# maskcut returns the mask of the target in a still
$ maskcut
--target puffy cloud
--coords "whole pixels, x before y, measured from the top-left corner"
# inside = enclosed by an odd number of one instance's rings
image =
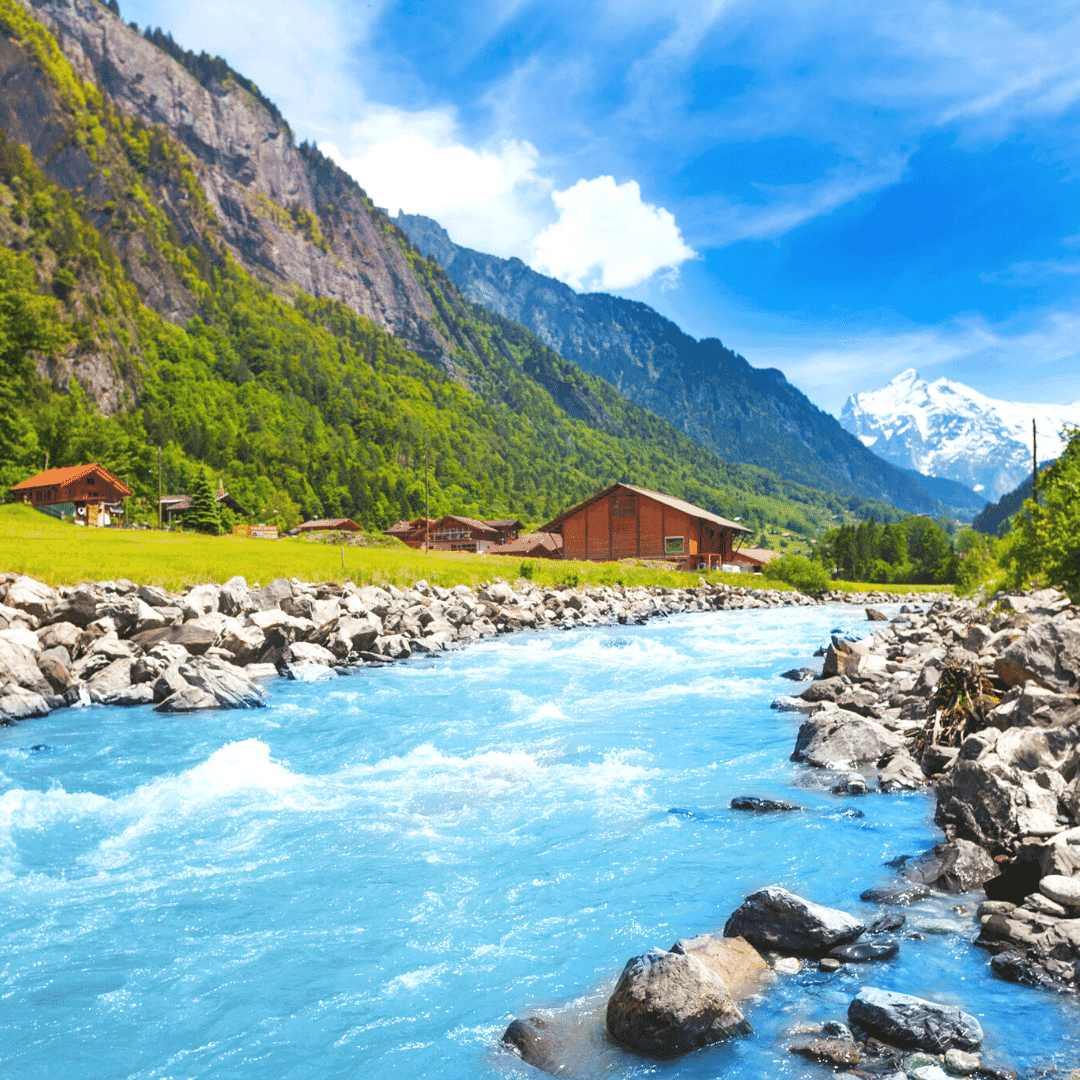
[[[344,153],[329,141],[319,146],[362,185],[377,205],[387,208],[393,217],[399,210],[431,216],[444,226],[457,243],[502,256],[522,255],[548,215],[546,197],[553,185],[537,173],[538,151],[527,141],[505,140],[496,148],[472,149],[458,138],[455,118],[448,110],[407,111],[375,105],[364,110],[362,117],[348,128],[350,152]]]
[[[676,270],[686,260],[697,257],[695,251],[686,244],[673,215],[667,209],[643,202],[638,182],[632,180],[620,185],[610,176],[600,176],[590,180],[583,179],[564,191],[556,191],[550,196],[559,212],[558,220],[544,229],[535,239],[531,265],[578,288],[620,289],[640,284],[662,269]]]

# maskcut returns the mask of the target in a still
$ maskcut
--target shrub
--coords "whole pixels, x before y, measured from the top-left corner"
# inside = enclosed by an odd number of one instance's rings
[[[831,577],[820,563],[812,562],[804,556],[792,553],[788,553],[769,563],[763,568],[763,576],[771,580],[779,580],[792,585],[801,592],[809,594],[818,594],[827,590],[831,584]]]

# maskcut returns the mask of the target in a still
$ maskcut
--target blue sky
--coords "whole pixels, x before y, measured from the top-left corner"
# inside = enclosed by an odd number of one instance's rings
[[[310,138],[338,157],[382,206],[433,215],[459,243],[523,260],[580,288],[600,288],[647,301],[696,336],[715,335],[759,366],[778,366],[821,407],[838,413],[848,393],[878,387],[906,368],[962,381],[993,397],[1059,403],[1080,397],[1080,3],[957,3],[941,0],[875,4],[706,0],[696,3],[422,0],[392,2],[121,0],[123,18],[168,29],[186,47],[222,54],[277,102],[300,138]]]

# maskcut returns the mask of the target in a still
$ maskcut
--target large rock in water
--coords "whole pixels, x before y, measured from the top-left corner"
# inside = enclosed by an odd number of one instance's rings
[[[936,846],[916,859],[906,863],[901,872],[908,881],[932,887],[950,893],[964,893],[973,891],[998,874],[1000,869],[987,852],[976,844],[961,838]]]
[[[945,1005],[899,993],[864,987],[850,1004],[848,1012],[849,1023],[860,1027],[880,1040],[903,1049],[921,1050],[939,1055],[952,1048],[969,1051],[978,1049],[983,1039],[983,1031],[977,1019],[955,1006]]]
[[[763,982],[771,976],[771,969],[755,948],[742,937],[730,938],[719,935],[705,934],[691,938],[677,940],[670,949],[670,953],[693,955],[723,981],[734,998],[738,1000],[758,990]]]
[[[1047,621],[1037,624],[1002,654],[995,663],[995,671],[1008,685],[1018,685],[1031,681],[1050,690],[1062,693],[1076,693],[1080,676],[1080,632],[1071,625]]]
[[[673,1057],[736,1035],[749,1034],[752,1029],[736,1005],[725,983],[695,956],[654,950],[633,958],[626,965],[607,1006],[606,1017],[607,1030],[613,1039],[628,1048],[660,1058]]]
[[[802,956],[821,957],[837,946],[851,943],[865,932],[865,924],[847,913],[810,902],[778,886],[772,886],[750,895],[729,918],[724,929],[725,937],[743,937],[758,949],[772,950]]]
[[[259,686],[247,679],[241,670],[222,661],[206,657],[194,657],[179,666],[179,674],[190,686],[204,691],[215,699],[219,707],[230,708],[256,708],[265,706],[266,692]]]
[[[824,708],[802,723],[791,759],[824,768],[847,768],[876,767],[880,760],[893,758],[904,749],[899,736],[872,719],[861,717],[841,709]]]

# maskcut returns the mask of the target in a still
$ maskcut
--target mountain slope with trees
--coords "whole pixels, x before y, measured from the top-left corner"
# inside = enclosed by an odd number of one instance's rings
[[[768,522],[810,533],[845,504],[833,497],[750,466],[732,466],[547,347],[533,333],[466,300],[434,260],[426,259],[347,176],[310,146],[296,147],[280,114],[223,63],[207,63],[136,32],[95,0],[40,0],[37,6],[0,0],[0,238],[0,362],[4,364],[0,423],[11,435],[0,449],[0,479],[7,482],[45,466],[97,459],[148,498],[156,492],[156,447],[162,447],[166,490],[191,488],[208,468],[256,515],[290,525],[301,517],[348,515],[373,527],[423,512],[424,456],[431,462],[431,512],[511,512],[540,520],[614,479],[633,479],[759,526]]]

